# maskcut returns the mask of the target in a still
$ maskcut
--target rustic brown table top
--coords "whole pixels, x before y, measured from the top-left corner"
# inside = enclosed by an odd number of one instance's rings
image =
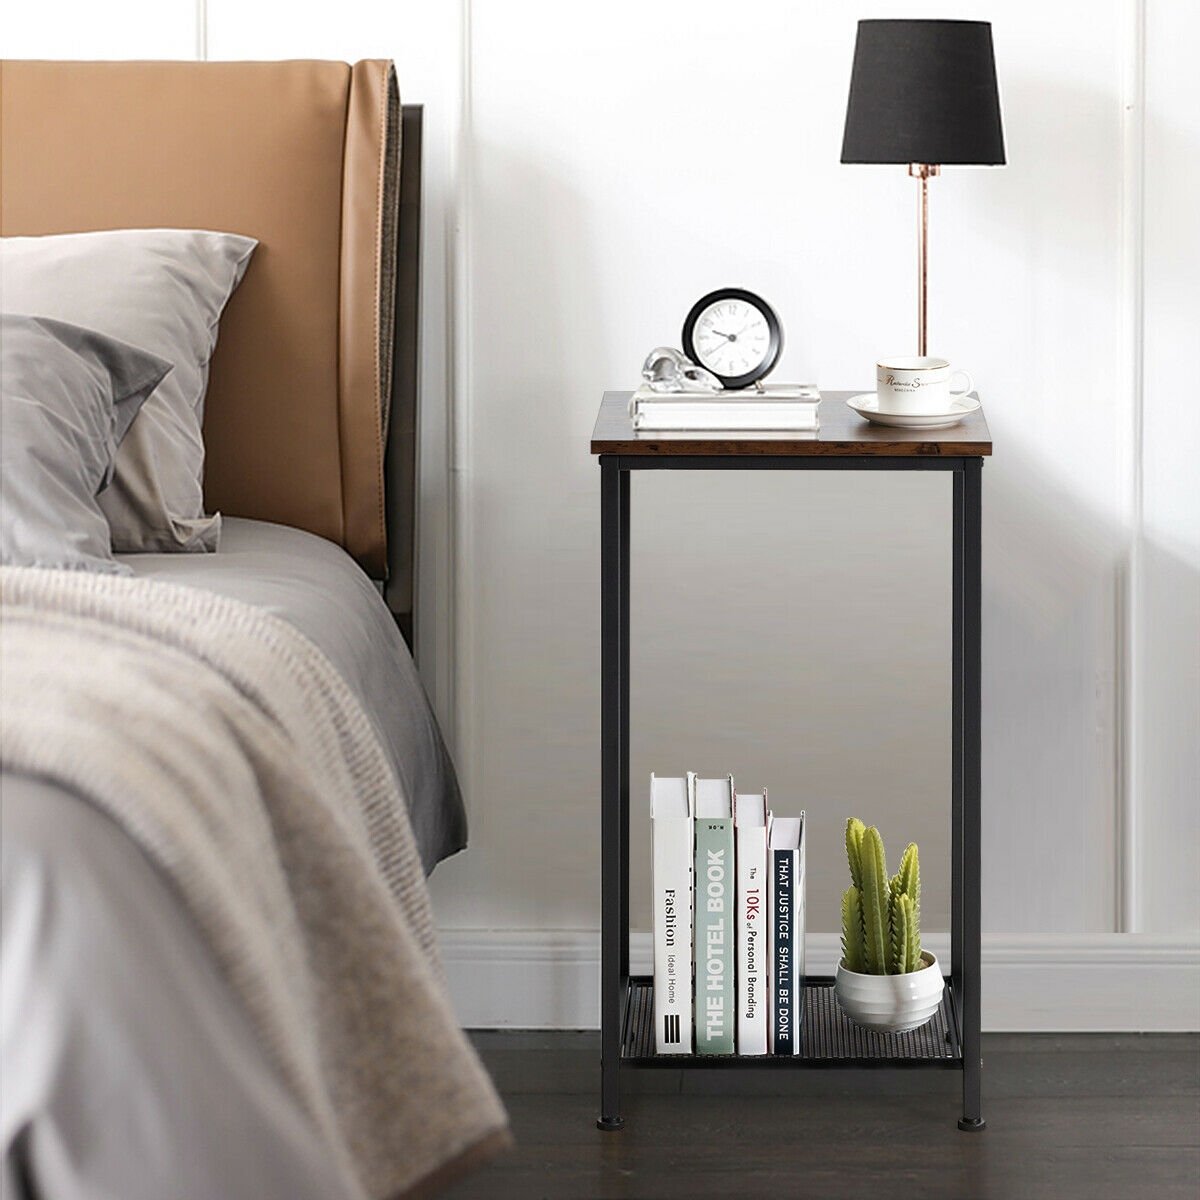
[[[849,391],[823,391],[819,412],[821,428],[814,435],[785,432],[760,432],[707,434],[689,431],[634,431],[628,409],[631,392],[605,392],[592,434],[591,454],[659,456],[704,455],[853,456],[902,457],[925,456],[985,456],[993,453],[990,434],[982,408],[953,427],[928,430],[898,429],[871,424],[847,406],[845,400],[860,393]]]

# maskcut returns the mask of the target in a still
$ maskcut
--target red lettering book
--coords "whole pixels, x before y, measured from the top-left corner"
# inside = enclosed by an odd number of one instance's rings
[[[771,942],[769,917],[767,835],[767,793],[736,794],[734,803],[736,858],[737,1015],[736,1030],[736,1050],[740,1055],[765,1055],[769,1051],[770,977]]]

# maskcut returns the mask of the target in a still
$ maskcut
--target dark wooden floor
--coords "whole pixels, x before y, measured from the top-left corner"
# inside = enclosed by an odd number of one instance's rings
[[[956,1130],[959,1075],[955,1072],[628,1072],[625,1131],[612,1135],[597,1131],[598,1034],[488,1032],[473,1036],[509,1107],[518,1148],[450,1191],[453,1200],[560,1200],[674,1200],[787,1198],[923,1200],[1198,1200],[1200,1196],[1200,1035],[984,1035],[984,1106],[989,1129],[972,1135]]]

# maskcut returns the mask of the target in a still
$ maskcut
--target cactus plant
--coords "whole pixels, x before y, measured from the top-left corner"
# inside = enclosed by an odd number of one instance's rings
[[[844,964],[847,970],[873,975],[904,974],[921,969],[923,965],[920,941],[920,881],[918,847],[911,842],[903,853],[898,871],[889,879],[883,842],[878,829],[851,817],[846,824],[846,849],[852,884],[842,897],[842,943]]]
[[[864,939],[862,905],[862,896],[859,888],[852,886],[843,894],[842,905],[842,939],[843,959],[848,970],[866,974],[866,960]]]
[[[862,895],[867,967],[870,974],[888,974],[887,964],[890,954],[890,918],[892,909],[883,842],[877,828],[872,826],[865,830],[861,845]]]
[[[915,908],[919,909],[920,883],[918,849],[916,843],[909,843],[902,856],[900,867],[896,877],[899,881],[899,890],[911,897]]]
[[[861,889],[862,885],[861,858],[861,843],[865,828],[864,822],[856,818],[851,818],[847,820],[846,831],[846,846],[852,883],[855,888]]]

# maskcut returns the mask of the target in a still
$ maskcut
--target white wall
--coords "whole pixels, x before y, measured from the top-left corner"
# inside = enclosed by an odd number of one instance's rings
[[[1154,0],[1145,32],[1144,311],[1139,315],[1144,331],[1143,405],[1136,485],[1130,696],[1134,751],[1129,765],[1133,795],[1139,800],[1132,814],[1139,852],[1131,905],[1138,928],[1184,930],[1200,924],[1200,870],[1196,862],[1200,838],[1200,484],[1197,480],[1197,452],[1200,448],[1200,407],[1187,397],[1200,333],[1200,223],[1196,216],[1200,185],[1200,96],[1195,73],[1181,47],[1198,44],[1200,13],[1195,6]]]
[[[814,378],[825,388],[866,386],[874,357],[913,343],[913,185],[900,168],[844,168],[837,163],[856,17],[915,14],[899,0],[864,7],[748,0],[735,11],[713,0],[568,5],[546,0],[273,4],[258,0],[89,5],[61,2],[5,20],[7,54],[397,58],[405,99],[427,105],[421,664],[454,739],[473,817],[473,849],[437,870],[433,890],[465,1016],[481,1022],[593,1022],[598,892],[598,472],[586,445],[601,390],[631,385],[646,349],[673,341],[690,302],[711,287],[737,282],[766,294],[782,315],[788,340],[779,378]],[[1200,826],[1197,818],[1200,564],[1194,461],[1200,442],[1188,376],[1200,314],[1196,289],[1197,85],[1177,49],[1198,34],[1196,9],[1161,0],[924,3],[917,14],[993,19],[1010,159],[1006,170],[949,170],[933,184],[931,347],[973,371],[997,444],[984,473],[984,834],[985,1020],[994,1027],[1178,1026],[1200,1022]],[[842,877],[837,830],[849,811],[880,822],[894,847],[911,837],[922,843],[932,938],[945,925],[948,750],[948,484],[938,476],[669,475],[634,479],[634,779],[693,766],[769,787],[778,811],[807,807],[813,821],[813,926],[831,932]],[[1099,1016],[1078,1014],[1075,989],[1096,978],[1115,981]],[[634,918],[645,923],[646,854],[635,850]],[[68,17],[91,12],[94,39]]]

